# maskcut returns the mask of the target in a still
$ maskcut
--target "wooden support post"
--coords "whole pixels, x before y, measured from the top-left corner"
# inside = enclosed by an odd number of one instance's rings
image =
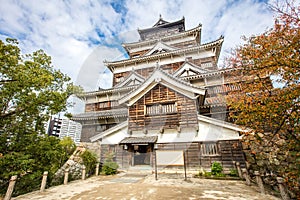
[[[241,170],[240,163],[238,162],[236,162],[236,166],[238,173],[239,177],[242,179],[243,179],[243,175]]]
[[[154,163],[155,167],[154,165],[155,169],[155,180],[158,180],[157,173],[157,157],[156,150],[154,150],[155,157],[154,155],[155,158]]]
[[[247,161],[245,161],[247,171],[248,170],[250,169],[250,163]]]
[[[45,190],[47,179],[48,172],[46,170],[43,174],[41,185],[40,190],[40,192],[44,192]]]
[[[256,181],[259,187],[262,194],[265,194],[265,191],[262,179],[259,172],[257,171],[255,171],[254,174],[256,177]]]
[[[183,180],[187,181],[186,168],[186,151],[183,151],[183,155],[184,167],[184,171],[185,179]]]
[[[251,185],[251,181],[249,175],[247,171],[248,170],[243,168],[242,171],[243,176],[246,181],[246,185],[250,186]]]
[[[236,161],[232,161],[234,167],[236,170]]]
[[[64,184],[65,186],[68,182],[69,169],[67,169],[69,168],[65,169],[64,174]]]
[[[96,166],[95,175],[98,176],[99,174],[99,169],[100,163],[98,162],[97,161]],[[123,162],[122,163],[123,165]]]
[[[17,177],[17,175],[13,175],[15,176],[12,176],[9,182],[9,185],[5,196],[3,200],[10,200],[13,192]]]
[[[82,167],[82,180],[85,180],[86,176],[86,166],[84,164]]]
[[[282,177],[277,177],[277,181],[279,186],[280,193],[283,200],[288,200],[290,199],[289,195],[286,190],[284,186],[284,181]]]

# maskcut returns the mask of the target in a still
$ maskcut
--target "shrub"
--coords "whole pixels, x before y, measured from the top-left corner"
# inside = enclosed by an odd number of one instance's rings
[[[233,177],[238,177],[238,171],[235,169],[230,169],[230,171],[229,175]]]
[[[214,162],[211,167],[211,174],[214,175],[218,175],[222,173],[223,169],[222,165],[220,163],[216,162]]]
[[[112,175],[117,173],[117,171],[118,167],[119,167],[117,163],[113,161],[114,154],[113,153],[109,153],[111,154],[108,154],[106,159],[105,160],[103,165],[102,168],[101,172],[106,175]]]

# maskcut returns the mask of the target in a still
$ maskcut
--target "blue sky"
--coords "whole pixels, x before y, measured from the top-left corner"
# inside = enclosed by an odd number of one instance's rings
[[[231,49],[242,42],[241,38],[242,34],[248,36],[261,33],[271,27],[273,22],[273,14],[267,7],[268,1],[246,0],[168,0],[82,0],[25,0],[0,0],[0,39],[4,40],[7,36],[18,39],[23,53],[28,53],[40,49],[45,50],[52,58],[54,66],[70,76],[74,82],[83,86],[87,90],[94,90],[99,87],[109,87],[111,83],[111,76],[103,64],[103,60],[116,60],[124,58],[124,51],[121,46],[120,42],[132,42],[138,40],[137,28],[143,29],[154,25],[161,15],[165,21],[175,21],[185,17],[186,29],[190,29],[202,23],[202,43],[208,42],[216,39],[224,34],[225,38],[219,65],[222,65],[222,60]]]

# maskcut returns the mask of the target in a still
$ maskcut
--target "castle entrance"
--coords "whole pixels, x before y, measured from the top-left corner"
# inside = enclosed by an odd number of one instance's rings
[[[131,159],[130,165],[132,166],[141,165],[152,165],[152,158],[153,154],[154,144],[157,140],[157,136],[144,136],[142,137],[127,137],[120,141],[119,145],[120,144],[124,146],[124,150],[128,152]]]
[[[149,144],[133,144],[133,165],[150,165],[151,152],[153,151],[153,145]]]

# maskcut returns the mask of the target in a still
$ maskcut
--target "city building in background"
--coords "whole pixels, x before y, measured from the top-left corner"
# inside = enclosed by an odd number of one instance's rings
[[[74,121],[67,118],[63,118],[55,117],[50,120],[49,119],[47,134],[51,136],[55,136],[61,138],[68,137],[72,138],[72,139],[75,143],[77,146],[80,142],[82,126],[80,123]]]

